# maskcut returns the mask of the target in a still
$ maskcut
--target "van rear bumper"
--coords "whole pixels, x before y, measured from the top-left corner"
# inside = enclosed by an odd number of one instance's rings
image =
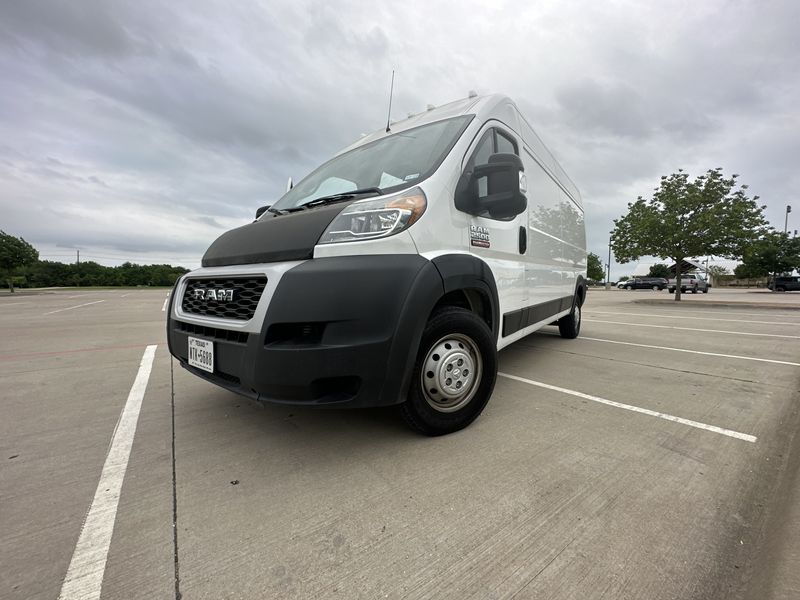
[[[231,337],[228,330],[202,327],[176,319],[172,310],[167,325],[170,351],[189,371],[224,388],[260,401],[290,404],[347,407],[383,406],[402,402],[406,394],[418,346],[427,317],[443,291],[442,279],[434,265],[419,255],[377,255],[323,258],[307,261],[284,273],[271,299],[259,332]],[[213,374],[189,366],[187,360],[189,336],[213,340],[215,365]]]

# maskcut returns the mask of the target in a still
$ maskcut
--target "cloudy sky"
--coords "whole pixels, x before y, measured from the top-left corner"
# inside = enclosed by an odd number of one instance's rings
[[[204,249],[222,231],[249,221],[256,207],[279,198],[290,175],[296,181],[337,150],[384,123],[391,70],[396,69],[394,118],[476,92],[508,94],[514,99],[582,191],[586,206],[589,249],[605,259],[611,222],[639,195],[649,195],[661,176],[682,167],[695,175],[715,166],[736,174],[768,205],[767,217],[782,230],[785,204],[795,203],[789,229],[800,228],[800,3],[794,1],[643,1],[393,2],[274,0],[266,2],[28,1],[0,2],[0,228],[35,243],[44,258],[68,261],[79,247],[83,258],[113,265],[126,259],[197,266]]]

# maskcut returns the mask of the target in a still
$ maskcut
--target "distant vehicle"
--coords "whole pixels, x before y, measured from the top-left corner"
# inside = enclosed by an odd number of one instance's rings
[[[651,289],[655,291],[659,291],[665,289],[669,283],[665,278],[648,277],[637,277],[623,282],[622,288],[630,291],[636,289]]]
[[[629,280],[625,280],[623,281],[619,281],[616,285],[616,286],[618,289],[622,289],[624,288],[626,283]]]
[[[681,274],[681,292],[684,293],[689,290],[692,293],[696,293],[699,291],[703,293],[708,293],[709,287],[708,282],[699,275],[695,273]],[[669,293],[675,293],[676,285],[676,278],[670,278],[668,284],[667,290],[668,288]]]
[[[800,277],[794,276],[784,276],[775,278],[775,281],[768,284],[767,288],[778,292],[793,291],[800,291]]]

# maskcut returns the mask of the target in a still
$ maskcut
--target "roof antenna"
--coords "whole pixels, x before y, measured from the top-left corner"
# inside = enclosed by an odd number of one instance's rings
[[[391,133],[390,126],[391,106],[392,102],[393,86],[395,70],[392,70],[392,76],[391,81],[389,101],[389,105],[387,119],[386,133]]]

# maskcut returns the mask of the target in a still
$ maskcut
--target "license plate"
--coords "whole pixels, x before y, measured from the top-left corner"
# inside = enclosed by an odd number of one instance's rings
[[[188,337],[188,364],[211,373],[214,373],[214,349],[212,341],[200,339],[192,337]]]

